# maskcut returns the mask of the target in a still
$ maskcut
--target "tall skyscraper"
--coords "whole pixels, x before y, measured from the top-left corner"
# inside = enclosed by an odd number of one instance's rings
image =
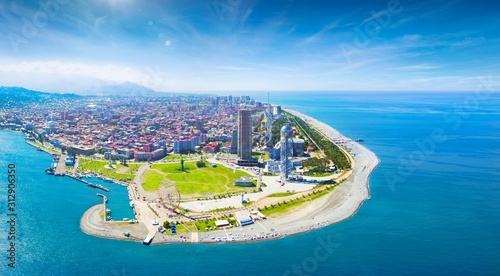
[[[238,115],[238,146],[237,144],[238,150],[238,156],[243,160],[250,160],[252,156],[252,129],[251,110],[239,110]]]

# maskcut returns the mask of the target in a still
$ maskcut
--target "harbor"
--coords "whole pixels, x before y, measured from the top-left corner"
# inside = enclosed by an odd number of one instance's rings
[[[45,174],[57,176],[65,176],[84,184],[89,187],[103,191],[111,194],[107,196],[98,192],[96,195],[103,198],[105,216],[106,220],[127,221],[135,222],[134,206],[130,202],[127,189],[128,184],[98,175],[90,172],[82,173],[76,172],[76,169],[67,169],[66,164],[75,165],[76,160],[65,154],[56,154],[48,152],[45,148],[41,148],[30,142],[26,141],[29,144],[37,148],[38,151],[46,151],[52,158],[50,165],[45,171]],[[114,219],[111,214],[113,211]],[[110,193],[112,189],[114,191]]]
[[[71,174],[67,174],[67,176],[73,179],[83,183],[87,185],[92,188],[95,188],[100,189],[106,192],[108,192],[110,191],[109,188],[107,188],[99,184],[92,183],[84,179],[80,176],[79,175],[75,176]]]

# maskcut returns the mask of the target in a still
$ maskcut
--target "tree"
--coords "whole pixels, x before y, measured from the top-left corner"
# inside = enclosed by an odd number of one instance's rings
[[[68,148],[67,150],[67,154],[72,156],[76,156],[76,153],[74,149],[72,148]]]
[[[198,168],[201,168],[206,166],[205,162],[203,161],[197,161],[197,163],[196,164]]]
[[[181,158],[181,162],[180,160],[181,164],[181,170],[184,171],[185,171],[184,164],[184,159]]]
[[[165,221],[163,224],[163,227],[167,229],[171,227],[169,226],[171,226],[169,221]]]

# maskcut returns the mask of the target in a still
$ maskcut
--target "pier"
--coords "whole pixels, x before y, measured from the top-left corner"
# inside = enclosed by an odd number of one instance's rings
[[[102,194],[98,193],[97,192],[96,196],[104,197],[103,198],[104,203],[107,203],[108,200],[106,196]]]
[[[103,213],[104,213],[103,217],[103,221],[106,222],[107,220],[108,213],[106,208],[107,198],[105,195],[97,193],[96,195],[102,197],[103,199]]]
[[[68,174],[69,177],[86,184],[90,187],[93,188],[97,188],[107,192],[109,192],[109,189],[98,184],[91,183],[85,180],[80,178],[73,175],[70,175]]]
[[[65,162],[67,155],[65,154],[61,154],[59,159],[58,164],[55,170],[55,175],[65,175],[66,170],[66,166]]]

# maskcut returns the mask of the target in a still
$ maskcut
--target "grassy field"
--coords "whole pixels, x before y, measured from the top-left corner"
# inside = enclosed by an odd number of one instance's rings
[[[110,161],[96,160],[92,160],[85,158],[79,158],[78,163],[79,163],[78,170],[79,172],[83,172],[87,171],[96,172],[103,175],[103,176],[112,178],[124,181],[130,181],[126,179],[133,180],[136,172],[141,164],[135,163],[128,163],[127,165],[123,165],[119,163],[115,164],[114,163],[115,169],[104,168]],[[119,171],[121,173],[116,173]]]
[[[303,205],[328,194],[337,186],[331,185],[326,188],[320,191],[314,190],[311,194],[302,196],[292,200],[287,200],[281,203],[275,204],[261,209],[261,211],[264,215],[272,217],[278,215],[287,213],[291,211],[296,208],[298,208]]]
[[[175,160],[179,160],[183,158],[185,159],[187,158],[191,158],[188,156],[177,154],[170,154],[168,155],[161,160],[165,160],[168,161]]]
[[[314,172],[312,173],[304,173],[303,175],[309,176],[312,177],[323,177],[332,176],[335,174],[331,172],[323,172],[325,173],[318,172]]]
[[[34,140],[36,141],[30,142],[37,147],[38,147],[42,148],[46,150],[52,154],[61,154],[61,151],[59,150],[55,150],[49,147],[50,144],[49,143],[45,143],[44,146],[38,140]]]
[[[296,194],[295,192],[283,192],[281,193],[277,193],[271,194],[267,197],[285,197],[290,196]]]
[[[159,185],[162,181],[167,179],[175,182],[180,193],[184,196],[193,198],[197,198],[249,191],[253,191],[255,188],[247,188],[234,186],[234,180],[244,176],[250,176],[247,172],[230,169],[220,165],[216,167],[209,167],[198,168],[195,161],[184,162],[185,171],[182,171],[180,163],[162,164],[155,164],[143,175],[142,182],[144,189],[148,191],[157,191]]]
[[[237,223],[235,219],[234,220],[234,215],[230,215],[219,218],[215,218],[200,220],[195,221],[196,226],[199,232],[206,232],[214,230],[218,230],[218,229],[215,224],[216,219],[217,220],[228,220],[228,221],[233,227],[237,227]]]
[[[191,221],[187,222],[185,222],[181,224],[176,226],[177,233],[183,233],[196,232],[197,230],[195,224],[195,222]]]

